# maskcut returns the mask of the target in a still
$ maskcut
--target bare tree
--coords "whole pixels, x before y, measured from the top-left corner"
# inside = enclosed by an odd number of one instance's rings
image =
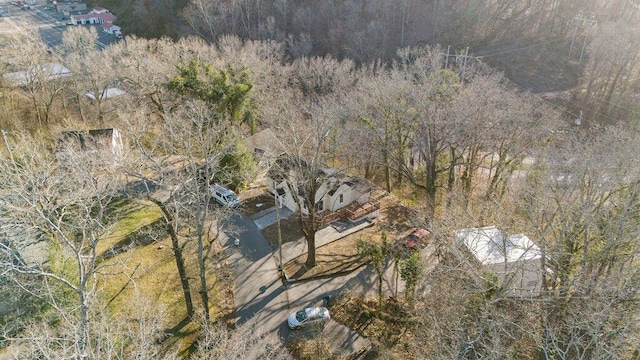
[[[71,82],[73,86],[73,95],[78,105],[81,118],[86,123],[97,123],[100,127],[105,125],[105,114],[114,110],[105,108],[105,104],[110,94],[109,89],[114,88],[117,84],[113,59],[109,56],[95,47],[98,36],[94,28],[73,27],[63,33],[63,44],[58,48],[66,66],[72,71]],[[87,113],[88,108],[95,109],[95,113]]]
[[[6,135],[3,139],[7,155],[0,158],[2,182],[0,189],[4,201],[2,222],[23,230],[12,235],[2,247],[3,254],[9,255],[2,264],[2,272],[20,286],[20,275],[26,275],[40,280],[46,291],[40,295],[75,331],[75,336],[62,340],[72,347],[77,358],[86,358],[90,352],[93,332],[90,326],[90,312],[96,293],[96,276],[108,266],[98,260],[106,245],[104,237],[114,220],[114,214],[110,209],[114,201],[119,198],[123,185],[110,152],[75,153],[68,156],[63,165],[59,165],[50,153],[42,150],[42,146],[22,136],[12,139]],[[46,244],[46,252],[40,253],[39,260],[27,262],[20,254],[34,238]],[[69,296],[76,299],[68,304],[64,299]],[[110,167],[108,173],[104,173],[105,166]]]
[[[196,34],[211,42],[216,40],[218,33],[216,21],[218,18],[217,16],[220,11],[220,5],[218,2],[214,1],[192,0],[183,10],[181,15]]]
[[[640,252],[637,241],[638,227],[639,165],[636,157],[627,155],[638,151],[638,136],[622,129],[606,129],[592,136],[581,138],[561,137],[540,154],[540,163],[533,172],[519,207],[529,216],[532,228],[545,256],[542,265],[550,270],[544,277],[543,305],[540,310],[540,346],[545,358],[622,358],[630,356],[629,350],[638,346],[637,317],[628,315],[637,312],[638,269],[634,265]]]
[[[441,70],[442,65],[438,50],[433,48],[424,48],[422,49],[407,49],[400,53],[402,60],[400,70],[404,72],[408,78],[416,78],[415,95],[414,103],[419,116],[418,122],[413,141],[416,149],[424,163],[425,174],[424,185],[419,185],[418,180],[410,176],[409,179],[412,183],[425,189],[427,194],[425,201],[426,219],[433,219],[437,202],[436,198],[439,174],[447,171],[448,167],[439,165],[439,160],[449,150],[449,146],[456,127],[452,128],[447,120],[449,105],[454,99],[458,90],[459,79],[456,74],[448,70]]]
[[[207,322],[202,324],[204,331],[203,337],[198,344],[198,349],[194,356],[195,358],[200,359],[255,359],[260,358],[278,360],[291,359],[291,357],[278,340],[263,333],[258,325],[252,321],[248,321],[234,329],[227,329],[224,324],[219,323],[211,324]]]
[[[32,39],[17,35],[11,38],[7,47],[3,50],[12,55],[16,72],[15,77],[6,79],[11,85],[22,87],[27,93],[32,104],[36,119],[41,127],[48,124],[55,101],[62,95],[65,88],[64,79],[70,75],[65,67],[54,57],[47,52],[47,45],[38,38]]]

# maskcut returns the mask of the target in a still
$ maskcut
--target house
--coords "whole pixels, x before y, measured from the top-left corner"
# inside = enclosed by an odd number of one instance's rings
[[[102,91],[99,97],[100,100],[103,100],[115,97],[122,95],[126,93],[125,91],[118,88],[107,88]],[[96,100],[96,97],[94,93],[90,92],[84,95],[92,100]]]
[[[117,129],[111,127],[106,129],[97,129],[85,131],[63,131],[57,141],[55,152],[56,158],[60,163],[64,163],[70,160],[79,157],[95,158],[96,159],[105,158],[109,160],[116,160],[123,155],[124,151],[123,138],[121,132]]]
[[[508,235],[493,226],[463,229],[454,232],[455,243],[458,247],[462,247],[468,251],[483,272],[489,272],[496,276],[508,297],[530,297],[539,295],[542,287],[543,275],[543,255],[541,249],[536,245],[525,234]]]
[[[65,13],[75,13],[73,14],[81,13],[87,11],[87,5],[84,3],[61,3],[59,2],[55,4],[57,13],[58,12]]]
[[[74,25],[83,24],[112,24],[116,20],[116,16],[112,14],[108,10],[101,7],[94,7],[89,13],[72,15],[70,17],[70,23]]]
[[[46,63],[48,64],[35,65],[24,71],[3,74],[3,80],[13,86],[21,86],[41,81],[42,80],[46,81],[64,78],[72,75],[71,71],[64,66],[58,63]]]
[[[285,152],[284,147],[269,127],[251,136],[244,139],[243,143],[251,153],[256,163],[261,169],[268,170],[277,158]]]
[[[121,32],[121,27],[118,26],[111,23],[103,23],[101,26],[102,30],[107,33],[112,34],[116,33]]]
[[[334,170],[329,168],[318,169],[317,178],[323,179],[314,196],[315,206],[318,213],[329,212],[335,212],[348,206],[355,203],[364,204],[368,203],[372,189],[369,185],[358,179],[352,178]],[[285,206],[294,212],[300,210],[305,214],[309,212],[307,208],[299,209],[300,199],[301,196],[296,184],[290,184],[288,180],[296,177],[296,169],[290,156],[286,154],[282,154],[276,158],[266,175],[267,190],[273,194],[280,202],[280,206]]]

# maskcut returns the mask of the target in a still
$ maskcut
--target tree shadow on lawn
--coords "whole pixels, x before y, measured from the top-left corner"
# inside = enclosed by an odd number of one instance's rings
[[[343,254],[317,254],[316,260],[316,266],[310,269],[305,264],[307,255],[303,254],[285,264],[284,268],[285,272],[290,279],[294,279],[298,281],[333,277],[346,274],[354,271],[367,264],[368,260],[364,255],[360,254],[345,255]]]

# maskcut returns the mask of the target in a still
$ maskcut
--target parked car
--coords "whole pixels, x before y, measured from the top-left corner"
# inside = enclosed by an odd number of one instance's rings
[[[302,309],[289,315],[287,319],[287,323],[290,329],[294,330],[295,329],[313,324],[320,324],[325,322],[330,319],[330,315],[328,309],[325,307],[313,307]]]
[[[423,248],[427,245],[427,241],[430,237],[431,233],[425,229],[417,229],[405,237],[402,244],[409,249],[418,249]]]
[[[224,206],[234,207],[238,207],[240,204],[240,200],[235,192],[223,186],[218,184],[214,184],[209,187],[209,190],[213,199],[218,203]]]

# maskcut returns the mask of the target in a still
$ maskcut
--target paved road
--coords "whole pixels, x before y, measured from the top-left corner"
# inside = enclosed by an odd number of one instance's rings
[[[5,32],[5,33],[35,31],[49,47],[53,50],[62,43],[63,32],[71,26],[64,25],[66,20],[59,21],[57,17],[61,15],[52,9],[45,10],[43,4],[36,5],[34,9],[25,10],[6,2],[0,1],[0,5],[4,9],[0,11],[3,15],[0,19],[0,33]],[[96,44],[97,48],[103,49],[112,43],[120,41],[113,35],[103,32],[99,25],[77,25],[75,26],[96,27],[98,38]]]

